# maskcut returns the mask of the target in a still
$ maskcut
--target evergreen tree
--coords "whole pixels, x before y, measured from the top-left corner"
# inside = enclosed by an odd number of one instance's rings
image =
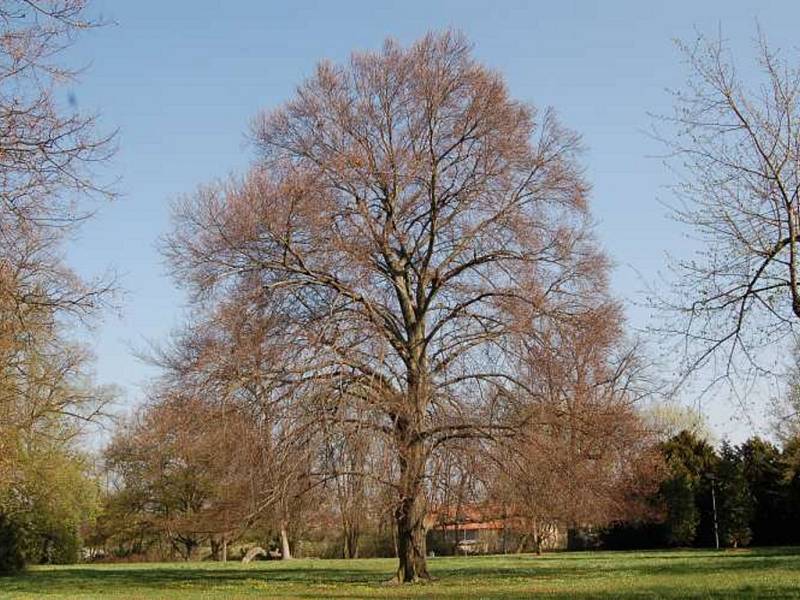
[[[671,476],[661,485],[660,496],[666,510],[666,542],[671,545],[687,545],[692,544],[709,545],[713,544],[713,519],[710,482],[709,476],[715,473],[718,459],[713,447],[707,442],[691,432],[684,430],[661,445],[661,451],[668,466]]]
[[[0,575],[4,575],[14,573],[22,569],[25,563],[24,541],[21,526],[0,512]]]
[[[772,444],[757,437],[752,437],[739,448],[745,476],[754,499],[754,511],[751,525],[754,545],[772,545],[790,543],[790,532],[786,519],[786,507],[788,502],[789,486],[785,478],[788,469],[778,449]]]
[[[745,476],[744,465],[737,449],[731,446],[728,442],[723,442],[717,473],[717,489],[716,493],[721,544],[726,546],[737,547],[748,545],[752,537],[752,532],[750,525],[754,508],[754,501]]]
[[[784,520],[786,524],[787,543],[794,544],[800,544],[800,435],[785,441],[782,454],[782,460],[786,469],[784,475],[785,486]]]
[[[687,473],[674,475],[662,484],[661,495],[666,505],[666,530],[667,544],[675,546],[687,546],[693,544],[699,522],[699,514],[695,501],[694,483]]]

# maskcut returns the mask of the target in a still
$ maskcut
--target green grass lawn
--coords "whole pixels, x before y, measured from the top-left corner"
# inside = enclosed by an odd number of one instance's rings
[[[525,598],[571,599],[596,598],[664,598],[679,599],[800,598],[800,548],[712,551],[595,552],[551,554],[540,557],[525,555],[473,557],[443,557],[429,560],[434,582],[409,586],[385,585],[396,561],[387,559],[341,560],[300,559],[287,562],[227,563],[168,563],[34,567],[23,575],[0,579],[0,598],[40,599],[115,598],[135,599],[340,598],[520,599]]]

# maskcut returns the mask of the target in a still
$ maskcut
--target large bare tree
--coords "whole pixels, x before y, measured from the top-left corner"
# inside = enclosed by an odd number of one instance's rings
[[[379,52],[355,53],[345,66],[322,62],[285,105],[256,117],[251,134],[259,156],[246,176],[206,186],[175,207],[175,228],[164,248],[178,280],[190,289],[197,304],[206,307],[255,288],[262,309],[273,316],[268,343],[273,354],[261,378],[274,398],[280,396],[295,413],[323,425],[368,430],[391,449],[392,465],[385,478],[393,490],[399,561],[397,578],[404,583],[428,577],[425,540],[426,488],[431,454],[451,440],[488,439],[507,434],[515,427],[508,405],[536,392],[519,375],[519,362],[529,347],[548,342],[540,334],[550,323],[570,321],[608,301],[606,287],[607,262],[592,237],[577,135],[559,124],[553,113],[512,99],[501,76],[474,61],[464,37],[450,32],[428,35],[406,48],[388,40]]]

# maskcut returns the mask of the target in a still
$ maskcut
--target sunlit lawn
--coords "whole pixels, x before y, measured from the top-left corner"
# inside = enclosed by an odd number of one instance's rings
[[[521,555],[430,559],[430,566],[435,582],[410,586],[392,586],[384,583],[392,571],[395,560],[382,559],[344,560],[299,559],[284,563],[276,561],[251,563],[170,563],[34,567],[23,575],[0,579],[0,598],[119,598],[132,599],[177,598],[216,599],[249,598],[425,598],[437,599],[521,598],[670,598],[674,599],[695,598],[733,599],[746,598],[800,598],[800,547],[730,551],[663,551],[620,553],[607,552],[550,554],[540,557]]]

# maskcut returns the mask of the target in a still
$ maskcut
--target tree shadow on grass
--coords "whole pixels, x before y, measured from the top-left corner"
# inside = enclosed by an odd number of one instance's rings
[[[171,565],[158,566],[154,564],[140,567],[130,567],[126,565],[122,568],[81,566],[29,571],[17,576],[0,579],[0,591],[40,595],[67,593],[73,594],[77,591],[88,594],[100,594],[104,591],[128,589],[144,590],[197,589],[212,589],[216,587],[241,586],[246,589],[248,582],[309,584],[364,583],[381,583],[380,574],[357,569],[325,568],[285,568],[277,569],[251,568],[189,568]]]

